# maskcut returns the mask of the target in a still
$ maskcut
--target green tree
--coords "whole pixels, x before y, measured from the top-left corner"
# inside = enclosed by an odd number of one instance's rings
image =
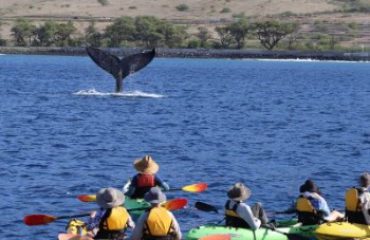
[[[16,47],[17,46],[25,46],[30,45],[34,36],[34,33],[36,29],[36,26],[32,25],[29,21],[27,21],[24,19],[17,19],[14,25],[11,29],[12,35],[14,39]]]
[[[180,47],[182,46],[184,41],[188,36],[187,31],[186,33],[186,28],[182,26],[177,26],[171,23],[164,21],[163,23],[162,21],[160,28],[158,29],[161,34],[163,35],[163,39],[164,43],[166,46],[171,48],[176,47]]]
[[[135,18],[135,23],[136,31],[135,35],[136,39],[140,41],[147,47],[154,47],[159,46],[162,40],[164,40],[164,36],[159,29],[162,25],[162,21],[155,17],[149,16],[139,16]]]
[[[90,22],[89,26],[85,29],[85,42],[90,46],[95,47],[99,47],[102,45],[102,41],[103,35],[99,32],[98,31],[95,26],[95,22]]]
[[[259,39],[262,46],[269,50],[272,50],[279,42],[282,39],[291,33],[295,31],[296,27],[296,25],[295,24],[287,23],[283,23],[276,21],[266,21],[264,22],[260,22],[255,24],[258,39]]]
[[[109,48],[110,47],[117,47],[121,46],[122,42],[125,41],[134,41],[135,27],[134,19],[130,17],[122,17],[115,20],[112,25],[107,26],[104,34],[107,39]]]
[[[66,22],[68,23],[62,23],[57,25],[57,30],[55,34],[55,45],[58,46],[62,47],[64,46],[68,46],[72,45],[73,39],[72,40],[72,35],[76,30],[76,29],[71,21]]]
[[[45,23],[37,28],[35,32],[36,36],[34,43],[34,45],[39,46],[52,46],[56,41],[56,37],[58,29],[58,24],[54,21],[46,21]]]
[[[228,27],[216,27],[215,30],[220,38],[221,47],[224,48],[230,48],[230,47],[234,42],[233,36],[231,35],[229,30]]]
[[[195,35],[199,38],[200,42],[200,47],[204,48],[208,46],[207,42],[210,38],[211,36],[207,28],[205,27],[199,27],[198,29],[198,33]]]
[[[237,22],[232,23],[226,27],[229,33],[234,39],[236,43],[236,48],[240,49],[244,47],[246,37],[250,29],[250,27],[246,18],[245,17],[241,17]]]

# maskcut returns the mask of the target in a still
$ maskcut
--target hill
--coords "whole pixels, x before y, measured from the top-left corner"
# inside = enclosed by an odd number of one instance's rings
[[[185,0],[77,0],[67,0],[63,1],[53,0],[14,0],[10,1],[2,1],[0,10],[1,36],[6,39],[11,39],[10,30],[15,19],[22,17],[37,24],[46,20],[66,21],[71,19],[81,33],[92,20],[96,21],[98,29],[102,30],[117,18],[123,16],[138,16],[149,15],[187,26],[189,33],[195,34],[200,25],[208,28],[216,39],[214,27],[233,22],[239,16],[243,15],[249,18],[249,21],[256,21],[266,19],[278,19],[284,21],[291,21],[299,23],[301,32],[320,33],[320,27],[323,32],[329,31],[333,34],[343,36],[342,42],[344,46],[359,45],[369,45],[370,19],[369,15],[370,7],[370,0],[353,0],[349,1],[341,0]],[[351,24],[356,27],[354,31],[342,28]],[[352,31],[354,37],[348,38],[348,34]]]

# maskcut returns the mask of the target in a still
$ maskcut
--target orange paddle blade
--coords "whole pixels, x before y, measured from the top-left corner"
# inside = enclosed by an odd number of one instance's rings
[[[29,226],[38,225],[44,225],[54,221],[58,218],[55,217],[50,215],[38,214],[34,214],[36,215],[31,215],[25,216],[23,220],[25,224]]]
[[[177,199],[170,200],[165,202],[161,204],[162,206],[162,207],[166,208],[166,209],[171,211],[180,209],[184,208],[187,204],[188,202],[186,198],[175,198]]]
[[[209,186],[205,183],[199,183],[195,184],[189,185],[182,187],[183,192],[184,191],[196,193],[202,192],[206,190],[208,187]]]
[[[96,195],[91,194],[89,195],[80,195],[76,197],[82,202],[95,202],[96,200]]]
[[[229,234],[217,234],[215,235],[211,235],[200,238],[199,240],[231,240],[231,235]]]

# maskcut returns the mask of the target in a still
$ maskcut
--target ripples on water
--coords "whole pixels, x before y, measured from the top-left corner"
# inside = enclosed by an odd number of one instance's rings
[[[370,140],[370,98],[369,63],[296,62],[216,60],[155,59],[147,68],[124,81],[125,93],[116,95],[111,93],[114,88],[114,80],[86,57],[25,56],[0,56],[1,107],[0,150],[0,190],[2,194],[0,201],[0,237],[8,239],[52,239],[64,229],[64,222],[56,222],[47,226],[27,227],[22,224],[23,215],[34,213],[48,213],[54,215],[72,214],[95,208],[95,204],[84,204],[77,201],[74,196],[83,193],[93,193],[101,187],[112,186],[121,186],[126,179],[134,174],[131,161],[149,152],[161,164],[160,176],[174,186],[180,186],[203,180],[211,185],[208,192],[201,194],[171,193],[170,196],[187,196],[192,204],[199,199],[222,207],[225,200],[225,191],[236,181],[244,181],[253,191],[251,201],[262,201],[269,210],[280,210],[288,205],[297,194],[298,187],[309,176],[318,182],[332,207],[343,209],[344,188],[354,186],[356,177],[364,170],[369,170]],[[198,212],[191,208],[177,212],[183,231],[205,222],[221,220],[221,216]]]

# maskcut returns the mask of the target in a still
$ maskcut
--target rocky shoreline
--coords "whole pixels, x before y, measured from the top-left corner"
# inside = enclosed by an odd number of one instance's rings
[[[300,59],[323,60],[354,61],[370,61],[370,52],[356,52],[334,51],[272,51],[248,49],[244,50],[226,49],[179,49],[157,48],[156,51],[157,57],[191,58],[218,58],[241,59]],[[85,49],[81,47],[4,47],[0,47],[0,54],[14,54],[37,55],[57,55],[80,56],[86,55]],[[108,50],[118,55],[125,55],[139,52],[143,49],[135,48],[112,48]]]

